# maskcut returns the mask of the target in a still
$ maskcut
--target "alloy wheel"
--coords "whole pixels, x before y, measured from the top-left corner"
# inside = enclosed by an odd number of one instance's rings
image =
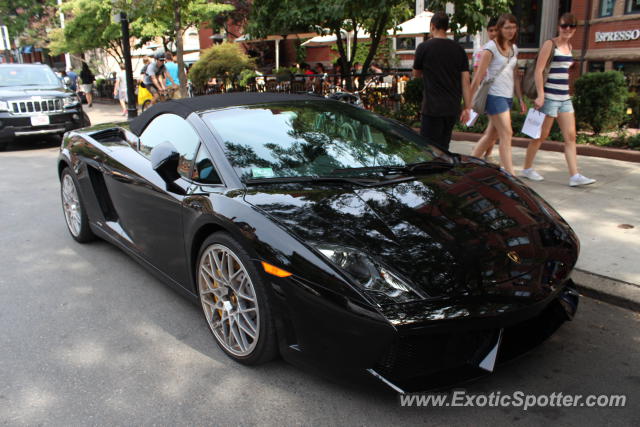
[[[217,340],[226,351],[235,356],[242,357],[250,355],[255,348],[259,338],[260,328],[260,320],[257,297],[253,283],[246,269],[238,257],[228,248],[220,244],[212,244],[203,253],[200,260],[198,274],[198,282],[200,298],[207,322]]]
[[[79,237],[81,230],[81,207],[76,186],[70,174],[65,174],[62,183],[62,200],[64,213],[66,222],[70,231],[74,237]]]

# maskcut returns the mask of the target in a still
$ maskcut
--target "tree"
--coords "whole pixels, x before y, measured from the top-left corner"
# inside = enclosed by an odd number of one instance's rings
[[[241,71],[254,67],[254,61],[246,55],[238,45],[234,43],[227,42],[219,45],[215,45],[205,50],[202,54],[200,59],[195,63],[190,72],[190,77],[195,86],[200,89],[204,87],[208,80],[212,77],[220,77],[224,76],[226,80],[235,80],[239,75]]]
[[[31,19],[39,16],[42,12],[45,1],[23,0],[2,0],[0,3],[0,25],[7,25],[10,39],[14,39],[20,36],[29,24]]]
[[[429,0],[429,10],[433,11],[446,10],[446,3],[452,3],[455,11],[451,16],[450,23],[451,30],[458,36],[462,28],[466,27],[466,34],[474,34],[484,29],[487,22],[488,17],[497,17],[502,14],[511,12],[512,0]]]
[[[219,1],[201,0],[152,0],[152,5],[143,18],[141,17],[139,23],[143,23],[142,35],[166,36],[169,40],[175,42],[177,63],[178,63],[180,86],[183,97],[186,90],[186,77],[183,56],[183,37],[186,29],[192,27],[200,27],[201,24],[213,22],[219,14],[233,10],[233,6],[229,4],[223,4]]]
[[[71,0],[62,4],[61,12],[70,17],[66,20],[64,30],[57,29],[50,32],[50,39],[49,48],[54,55],[68,52],[79,54],[91,49],[104,49],[120,64],[124,63],[122,48],[122,40],[121,25],[112,21],[112,14],[116,11],[122,11],[127,13],[130,23],[142,17],[144,10],[149,6],[150,0]],[[133,31],[132,36],[137,35]]]
[[[309,2],[301,0],[255,0],[249,21],[248,32],[253,36],[263,37],[272,34],[284,34],[314,30],[335,35],[343,77],[351,70],[358,51],[358,41],[357,32],[366,31],[370,36],[371,41],[363,65],[364,70],[368,69],[375,55],[381,40],[387,31],[409,17],[412,11],[405,0],[326,0],[319,2]],[[347,47],[343,38],[343,31],[355,31],[352,39],[351,56],[347,58]],[[351,81],[347,78],[348,85],[351,89]]]

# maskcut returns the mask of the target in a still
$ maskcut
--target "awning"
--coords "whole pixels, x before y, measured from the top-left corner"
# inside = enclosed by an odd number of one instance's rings
[[[327,46],[335,44],[337,40],[336,34],[328,34],[330,35],[317,36],[310,39],[301,44],[304,46],[312,47],[321,46]],[[359,28],[357,34],[359,40],[366,40],[370,39],[370,34],[361,28]],[[343,40],[352,40],[354,32],[352,31],[348,32],[342,29]]]
[[[184,54],[183,57],[183,62],[186,64],[190,64],[194,63],[198,61],[200,57],[200,52],[191,52],[193,53]]]
[[[309,33],[294,33],[283,35],[269,35],[264,38],[252,38],[252,36],[248,34],[243,35],[235,39],[234,42],[248,43],[257,42],[270,41],[288,39],[302,39],[311,38],[318,35],[314,32]]]
[[[398,37],[419,37],[430,32],[430,23],[433,13],[428,11],[424,11],[413,18],[400,24],[396,30],[392,29],[388,30],[388,35]]]
[[[430,33],[430,23],[433,13],[429,11],[425,11],[420,13],[413,18],[398,25],[397,30],[391,29],[387,31],[388,35],[394,37],[420,37],[426,34]],[[462,27],[459,33],[466,33],[466,27]]]

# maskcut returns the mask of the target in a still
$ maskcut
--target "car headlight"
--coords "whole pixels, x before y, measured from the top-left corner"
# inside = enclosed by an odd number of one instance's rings
[[[65,107],[69,107],[77,105],[80,103],[80,98],[76,95],[72,95],[67,97],[63,98],[63,106]]]
[[[0,101],[0,111],[9,111],[9,105],[7,101]]]
[[[401,278],[365,254],[357,250],[334,245],[321,245],[315,245],[317,250],[345,272],[370,296],[381,304],[402,303],[425,299],[424,297]]]

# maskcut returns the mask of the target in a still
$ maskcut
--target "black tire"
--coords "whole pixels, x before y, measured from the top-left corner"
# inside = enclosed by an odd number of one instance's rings
[[[217,232],[208,237],[203,243],[199,252],[195,278],[203,314],[208,327],[218,345],[231,359],[246,365],[258,365],[273,360],[278,354],[276,332],[269,292],[261,275],[257,270],[251,258],[244,249],[231,236],[223,232]],[[200,272],[203,261],[203,255],[207,254],[210,248],[220,246],[224,247],[234,254],[248,275],[254,291],[258,307],[259,321],[258,338],[252,351],[248,354],[240,356],[235,354],[228,350],[218,337],[210,324],[201,292],[202,280]]]
[[[79,185],[77,179],[70,169],[67,167],[62,171],[61,178],[61,198],[63,210],[63,213],[68,230],[73,238],[80,243],[86,243],[95,240],[95,236],[91,230],[88,218],[83,200],[79,190]],[[72,183],[77,197],[77,214],[79,222],[77,229],[72,225],[72,221],[65,207],[65,185],[66,181]]]
[[[147,110],[151,105],[151,100],[145,100],[143,104],[142,103],[141,111],[143,112]]]

